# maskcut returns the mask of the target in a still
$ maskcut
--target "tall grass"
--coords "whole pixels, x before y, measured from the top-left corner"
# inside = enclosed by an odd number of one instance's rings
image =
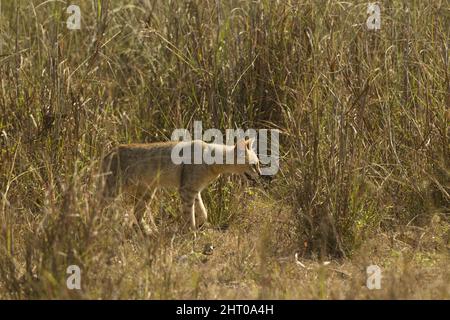
[[[380,1],[382,23],[380,31],[369,31],[365,25],[367,2],[313,1],[104,1],[80,1],[82,20],[81,30],[66,29],[66,8],[70,3],[27,0],[2,1],[0,21],[0,146],[0,207],[0,297],[25,298],[59,297],[159,298],[231,296],[226,287],[235,282],[256,281],[258,292],[249,296],[266,297],[277,281],[280,297],[299,296],[279,270],[264,263],[268,259],[303,251],[302,257],[334,258],[351,257],[378,235],[408,228],[432,228],[436,237],[434,250],[445,252],[449,245],[449,119],[450,94],[449,55],[450,9],[447,1]],[[204,233],[199,241],[221,243],[225,254],[207,263],[217,277],[195,270],[197,256],[180,267],[176,259],[199,246],[174,231],[179,205],[173,194],[160,195],[151,208],[160,216],[160,233],[151,241],[145,240],[125,223],[129,210],[120,199],[104,209],[98,199],[98,159],[116,143],[167,141],[175,128],[191,128],[194,120],[203,120],[203,128],[275,128],[281,131],[281,168],[268,186],[245,189],[239,179],[223,178],[208,189],[206,196],[212,227],[223,231]],[[83,291],[68,291],[65,285],[66,268],[75,263],[83,269]],[[218,283],[212,290],[203,288],[212,276]],[[246,241],[258,243],[248,249]],[[219,269],[221,260],[230,264]]]

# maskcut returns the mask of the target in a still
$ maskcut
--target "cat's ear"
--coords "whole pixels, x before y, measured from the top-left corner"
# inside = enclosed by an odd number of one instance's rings
[[[239,149],[246,149],[250,150],[254,148],[255,140],[255,138],[251,137],[245,140],[244,139],[238,140],[235,146]]]
[[[235,148],[241,150],[245,150],[245,149],[247,146],[247,140],[241,139],[237,141],[235,145]]]
[[[254,149],[255,145],[255,143],[256,139],[254,137],[250,137],[250,138],[246,140],[246,144],[248,149],[250,150]]]

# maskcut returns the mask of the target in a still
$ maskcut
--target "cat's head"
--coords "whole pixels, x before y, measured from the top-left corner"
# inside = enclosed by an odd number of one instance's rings
[[[236,165],[238,173],[244,175],[247,179],[252,180],[261,176],[260,161],[255,151],[255,138],[248,138],[250,139],[241,140],[236,143],[235,147],[235,151],[236,157],[235,156]]]

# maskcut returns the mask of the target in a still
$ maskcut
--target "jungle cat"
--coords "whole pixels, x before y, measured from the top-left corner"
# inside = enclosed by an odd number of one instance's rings
[[[105,176],[104,193],[105,198],[112,198],[123,192],[128,198],[134,198],[134,213],[138,224],[145,233],[151,233],[157,229],[152,215],[146,216],[146,204],[151,201],[157,188],[178,188],[182,203],[182,212],[186,222],[193,231],[207,221],[207,211],[202,200],[201,191],[222,174],[241,174],[252,180],[261,175],[260,164],[257,154],[253,151],[254,138],[239,140],[235,145],[228,145],[208,143],[198,140],[183,142],[176,141],[144,144],[129,144],[119,145],[105,156],[102,163],[102,172]],[[183,150],[199,148],[205,154],[219,155],[223,160],[208,164],[204,161],[194,163],[193,151],[191,161],[177,164],[173,159],[173,152],[176,147],[183,148]],[[245,161],[238,161],[238,154]],[[150,225],[146,224],[146,220],[150,221]]]

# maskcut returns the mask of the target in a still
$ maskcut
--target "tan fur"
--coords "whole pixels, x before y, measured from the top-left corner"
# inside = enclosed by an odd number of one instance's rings
[[[168,142],[145,144],[136,144],[120,145],[109,153],[103,160],[102,171],[106,176],[104,196],[108,198],[114,197],[122,192],[135,199],[135,215],[137,220],[146,233],[156,230],[156,226],[151,215],[148,219],[150,223],[149,227],[145,222],[146,204],[153,198],[156,188],[178,188],[183,205],[183,213],[191,228],[195,229],[207,220],[207,213],[200,194],[203,189],[222,174],[227,173],[245,174],[255,176],[260,174],[258,159],[256,155],[251,149],[252,139],[244,142],[246,153],[246,164],[173,164],[171,157],[172,149],[179,142]],[[230,146],[211,144],[197,140],[188,142],[193,154],[194,146],[198,146],[203,150],[223,150],[223,154],[232,153],[234,158],[236,157],[236,147]],[[256,163],[250,164],[249,159]]]

